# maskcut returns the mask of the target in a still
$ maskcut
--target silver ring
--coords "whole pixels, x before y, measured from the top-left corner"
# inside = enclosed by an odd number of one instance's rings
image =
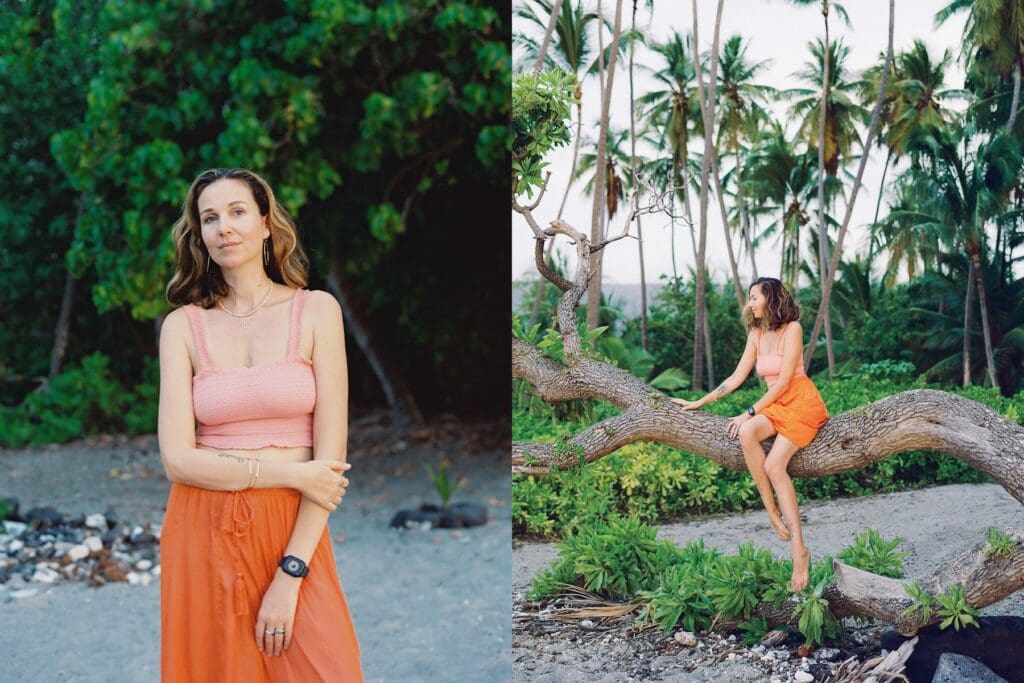
[[[275,635],[278,634],[284,634],[286,629],[282,628],[274,631]]]
[[[265,634],[274,635],[275,631],[271,631],[265,630]]]

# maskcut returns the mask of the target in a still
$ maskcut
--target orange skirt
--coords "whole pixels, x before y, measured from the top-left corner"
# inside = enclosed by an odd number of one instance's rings
[[[771,421],[777,432],[791,441],[800,448],[806,447],[829,418],[829,414],[822,398],[812,380],[805,376],[799,375],[793,377],[785,391],[770,405],[760,412]]]
[[[161,683],[205,682],[234,683],[338,681],[363,682],[357,637],[337,573],[329,531],[326,527],[309,564],[310,572],[302,581],[294,619],[292,643],[280,656],[269,656],[257,648],[254,632],[259,609],[293,531],[302,494],[291,488],[250,489],[242,491],[218,491],[172,482],[161,533]]]

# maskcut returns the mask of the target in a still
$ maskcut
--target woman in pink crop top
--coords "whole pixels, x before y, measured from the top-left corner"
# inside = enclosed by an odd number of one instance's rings
[[[795,490],[787,471],[789,461],[798,450],[808,445],[830,416],[817,388],[803,370],[802,330],[799,321],[799,308],[782,282],[775,278],[761,277],[750,286],[743,317],[748,333],[746,349],[734,373],[715,390],[698,401],[671,399],[686,409],[695,409],[726,395],[742,385],[753,368],[767,381],[768,389],[765,395],[744,412],[728,421],[729,437],[738,437],[747,464],[775,530],[782,540],[790,540],[793,557],[792,589],[799,591],[806,587],[808,580],[810,553],[803,541]],[[761,442],[773,436],[777,437],[769,453],[765,455]]]
[[[363,681],[358,640],[339,579],[327,519],[342,501],[347,483],[347,374],[341,309],[331,294],[307,290],[307,261],[293,222],[264,179],[245,169],[213,169],[198,175],[187,193],[182,215],[172,228],[177,268],[167,288],[167,300],[178,307],[165,318],[160,335],[160,388],[158,430],[161,457],[171,486],[161,533],[161,681]]]

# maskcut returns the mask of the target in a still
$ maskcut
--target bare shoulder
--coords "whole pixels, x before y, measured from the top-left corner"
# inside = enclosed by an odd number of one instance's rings
[[[189,327],[185,307],[181,306],[170,311],[165,317],[161,325],[160,333],[161,341],[168,340],[174,341],[179,340],[184,340]]]
[[[798,337],[802,338],[802,334],[803,332],[802,327],[799,321],[795,320],[789,323],[786,333],[792,337]]]
[[[337,300],[331,293],[324,290],[309,290],[305,298],[304,306],[315,319],[319,321],[335,321],[341,318],[341,309]]]

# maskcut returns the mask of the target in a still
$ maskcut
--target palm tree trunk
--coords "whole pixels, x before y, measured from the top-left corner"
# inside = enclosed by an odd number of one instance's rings
[[[634,192],[638,191],[639,186],[636,168],[635,98],[634,87],[634,64],[635,44],[637,0],[633,0],[632,9],[629,61],[629,79],[630,101],[631,179]],[[641,281],[641,349],[647,350],[647,299],[642,230],[642,224],[639,216],[637,216],[638,251]]]
[[[537,74],[540,70],[542,66],[562,7],[563,0],[554,0],[552,4],[551,12],[543,41],[538,52],[537,58],[533,67],[533,73]]]
[[[752,270],[752,280],[756,280],[758,276],[757,268],[750,233],[750,224],[742,192],[741,171],[741,157],[738,145],[736,150],[737,178],[737,200],[740,216],[742,237],[747,248]]]
[[[971,346],[972,306],[974,295],[975,280],[973,259],[968,257],[968,268],[967,289],[965,299],[965,305],[963,335],[962,363],[963,375],[963,386],[966,387],[971,384]]]
[[[1017,114],[1017,109],[1019,102],[1022,74],[1021,55],[1017,55],[1016,63],[1014,71],[1014,83],[1009,118],[1007,124],[1007,133],[1012,135],[1012,131]]]
[[[714,123],[715,85],[717,81],[719,38],[722,11],[724,0],[718,0],[711,56],[710,81],[708,90],[704,89],[703,78],[697,46],[699,42],[698,27],[697,4],[696,0],[692,0],[693,22],[694,26],[692,46],[695,72],[697,76],[699,98],[705,127],[705,134],[700,196],[700,230],[697,262],[695,316],[695,347],[693,367],[693,376],[691,385],[694,390],[700,390],[703,386],[702,360],[704,353],[704,335],[706,271],[705,264],[707,233],[708,194],[710,183]]]
[[[48,379],[52,380],[60,373],[64,356],[66,351],[77,283],[77,279],[69,270],[66,274],[65,286],[55,332],[48,375]],[[87,194],[83,192],[79,195],[75,223],[76,227],[84,212]]]
[[[741,315],[745,300],[744,289],[739,277],[737,264],[732,245],[730,225],[724,199],[724,193],[721,185],[719,169],[717,161],[717,153],[712,155],[712,169],[716,195],[718,200],[729,261],[739,309]],[[714,381],[710,380],[710,385],[714,387]]]
[[[614,26],[606,81],[601,100],[602,110],[600,122],[597,157],[595,165],[595,177],[591,235],[593,245],[603,240],[602,216],[605,212],[606,198],[607,131],[609,124],[609,112],[621,31],[622,0],[617,0]],[[593,268],[594,275],[588,287],[587,324],[590,329],[599,326],[603,249],[593,254],[594,261]],[[598,26],[600,37],[603,20],[601,13],[601,4],[599,0],[598,5]],[[603,71],[603,45],[599,45],[599,69]]]
[[[887,86],[893,51],[894,13],[894,0],[890,0],[888,44],[882,78],[877,96],[856,177],[843,220],[832,257],[831,264],[824,282],[822,298],[804,359],[805,373],[809,368],[814,348],[821,329],[822,323],[828,309],[831,292],[842,251],[842,243],[848,228],[865,169],[871,145],[878,130],[882,103]]]
[[[707,300],[705,300],[704,321],[704,340],[706,351],[706,367],[708,378],[708,382],[709,386],[716,386],[714,369],[712,343],[711,336],[709,318],[707,306]]]
[[[971,257],[975,276],[977,280],[977,284],[980,309],[980,315],[982,322],[983,334],[987,368],[990,382],[995,389],[1000,390],[1000,386],[996,375],[994,357],[991,337],[984,281],[984,273],[978,250],[972,250]]]
[[[826,121],[828,114],[828,96],[830,69],[829,50],[828,0],[823,0],[824,28],[823,71],[822,96],[819,111],[818,162],[819,270],[823,288],[828,277],[827,260],[828,262],[825,217],[824,178],[825,171],[824,164],[824,153]],[[831,331],[829,320],[829,310],[826,304],[826,346],[830,380],[834,377],[835,368],[832,350]]]

